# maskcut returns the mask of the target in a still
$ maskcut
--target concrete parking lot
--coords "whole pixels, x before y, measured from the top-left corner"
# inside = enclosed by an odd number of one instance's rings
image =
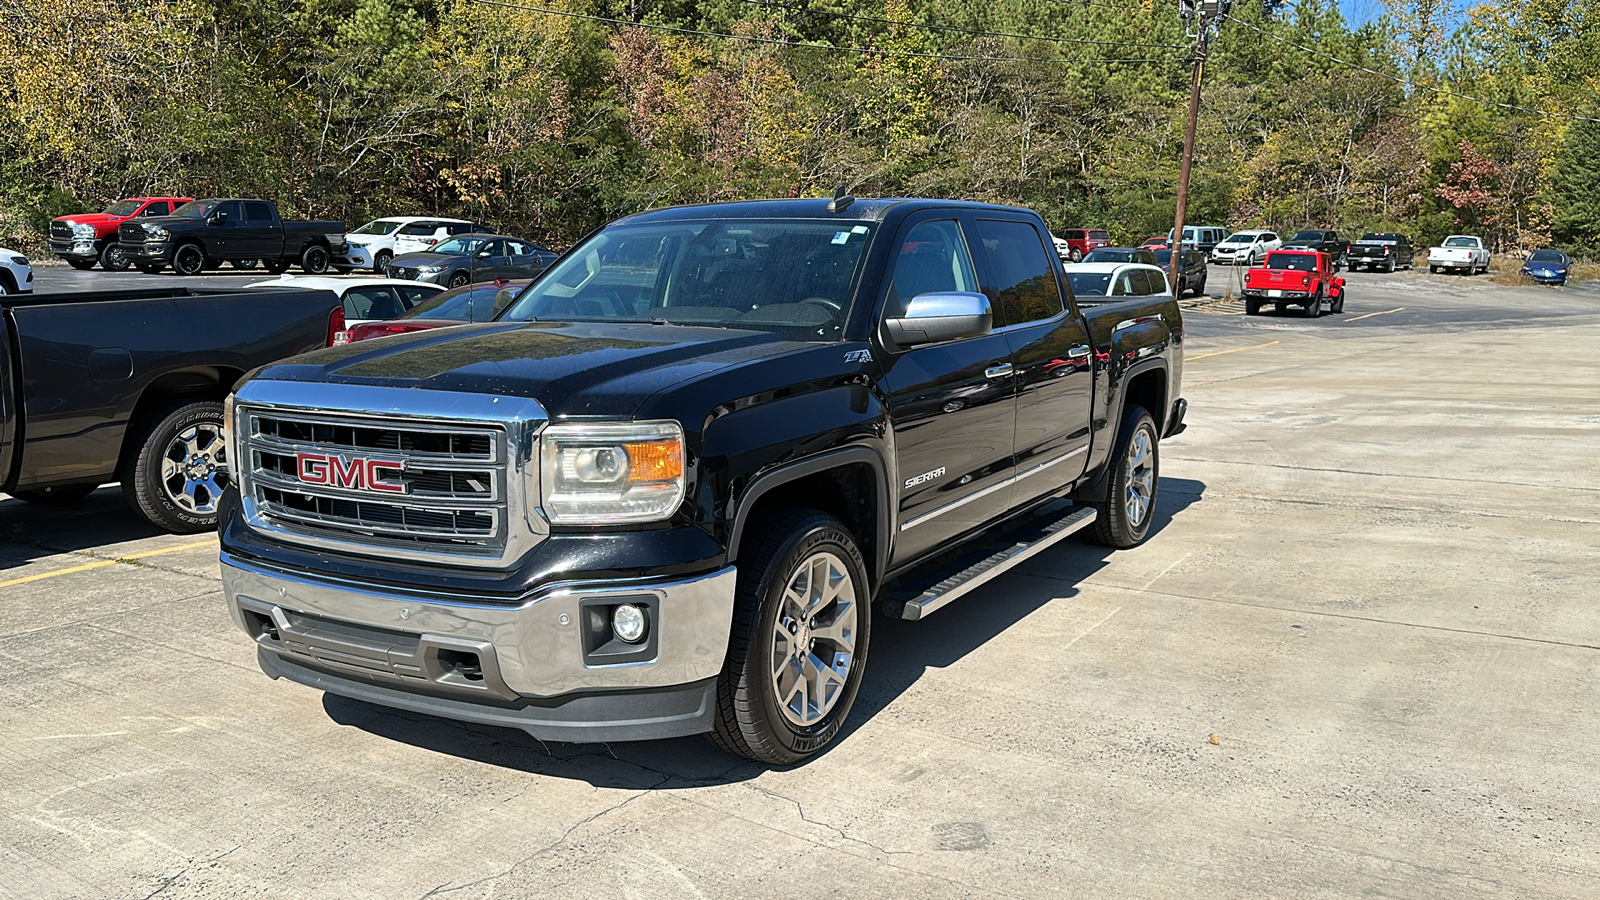
[[[1144,546],[1120,553],[1069,543],[920,623],[878,620],[864,690],[838,746],[801,769],[771,771],[721,754],[699,739],[608,746],[543,744],[522,734],[418,717],[267,680],[223,608],[212,537],[159,535],[126,510],[115,487],[60,511],[0,499],[0,896],[12,897],[735,898],[929,897],[1595,897],[1600,878],[1600,428],[1600,288],[1503,288],[1481,278],[1354,274],[1343,316],[1247,315],[1220,295],[1227,270],[1214,270],[1213,296],[1186,302],[1188,432],[1164,445],[1158,530]]]

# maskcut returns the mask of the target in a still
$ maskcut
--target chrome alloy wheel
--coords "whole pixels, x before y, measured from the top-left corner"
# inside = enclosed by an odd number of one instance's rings
[[[199,423],[190,426],[174,436],[162,456],[161,482],[169,500],[184,511],[195,515],[210,515],[217,512],[217,505],[228,478],[228,470],[220,423]]]
[[[1154,478],[1154,449],[1148,432],[1140,427],[1134,433],[1129,443],[1126,460],[1125,488],[1127,517],[1130,525],[1137,527],[1143,524],[1152,507],[1155,487]]]
[[[833,553],[821,552],[808,557],[795,569],[784,591],[774,626],[772,658],[774,695],[785,718],[794,725],[808,727],[817,723],[833,709],[844,691],[855,651],[858,608],[853,582],[845,563]]]

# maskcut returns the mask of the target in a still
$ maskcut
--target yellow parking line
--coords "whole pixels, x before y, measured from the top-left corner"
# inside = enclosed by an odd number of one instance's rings
[[[1341,320],[1345,322],[1351,322],[1370,317],[1398,312],[1407,308],[1402,307],[1391,310],[1376,312]]]
[[[98,568],[159,555],[216,545],[214,539],[197,542],[161,549],[119,558],[114,560],[104,560],[0,582],[0,588],[7,587]]]
[[[1185,362],[1207,358],[1252,349],[1257,349],[1278,344],[1281,342],[1276,340],[1267,343],[1245,347],[1231,349],[1184,358]]]

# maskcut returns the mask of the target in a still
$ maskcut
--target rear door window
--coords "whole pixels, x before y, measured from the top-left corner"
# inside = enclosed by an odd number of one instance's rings
[[[402,306],[407,310],[437,295],[439,291],[420,286],[400,286],[395,288],[401,299]]]
[[[273,218],[270,205],[264,202],[245,202],[246,220],[252,223],[269,223]]]
[[[143,216],[157,216],[166,215],[170,210],[170,204],[166,201],[157,201],[148,205],[140,214]]]
[[[389,286],[368,286],[349,290],[345,294],[343,300],[344,311],[347,319],[387,319],[399,316],[404,310],[398,297]]]
[[[980,219],[975,223],[987,258],[985,291],[997,308],[1005,326],[1045,320],[1063,312],[1062,297],[1054,273],[1051,256],[1034,226],[1026,222]]]

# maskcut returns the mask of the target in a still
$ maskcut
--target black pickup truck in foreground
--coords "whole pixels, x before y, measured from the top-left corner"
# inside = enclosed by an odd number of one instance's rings
[[[319,275],[330,269],[333,246],[342,244],[345,223],[338,221],[294,221],[281,219],[275,202],[255,199],[206,199],[190,201],[168,215],[122,222],[116,236],[127,260],[142,272],[153,275],[169,265],[179,275],[199,275],[208,268],[216,269],[225,261],[240,269],[254,268],[258,261],[272,274],[280,274],[296,263],[308,274]]]
[[[1160,440],[1183,429],[1181,313],[1169,294],[1086,305],[1074,302],[1044,223],[1030,210],[933,200],[871,201],[840,197],[666,209],[618,220],[570,251],[491,323],[375,339],[284,361],[248,376],[228,402],[237,487],[226,492],[221,554],[227,601],[269,675],[375,703],[578,742],[642,739],[708,732],[723,749],[773,764],[799,762],[836,736],[863,681],[874,610],[918,620],[1080,529],[1112,548],[1139,544],[1155,519]]]
[[[228,471],[222,432],[222,400],[241,375],[268,362],[328,345],[331,327],[343,328],[340,301],[328,291],[302,290],[204,292],[169,288],[164,289],[0,298],[0,491],[29,502],[60,505],[81,499],[103,484],[119,480],[130,504],[150,521],[176,533],[214,528]]]

